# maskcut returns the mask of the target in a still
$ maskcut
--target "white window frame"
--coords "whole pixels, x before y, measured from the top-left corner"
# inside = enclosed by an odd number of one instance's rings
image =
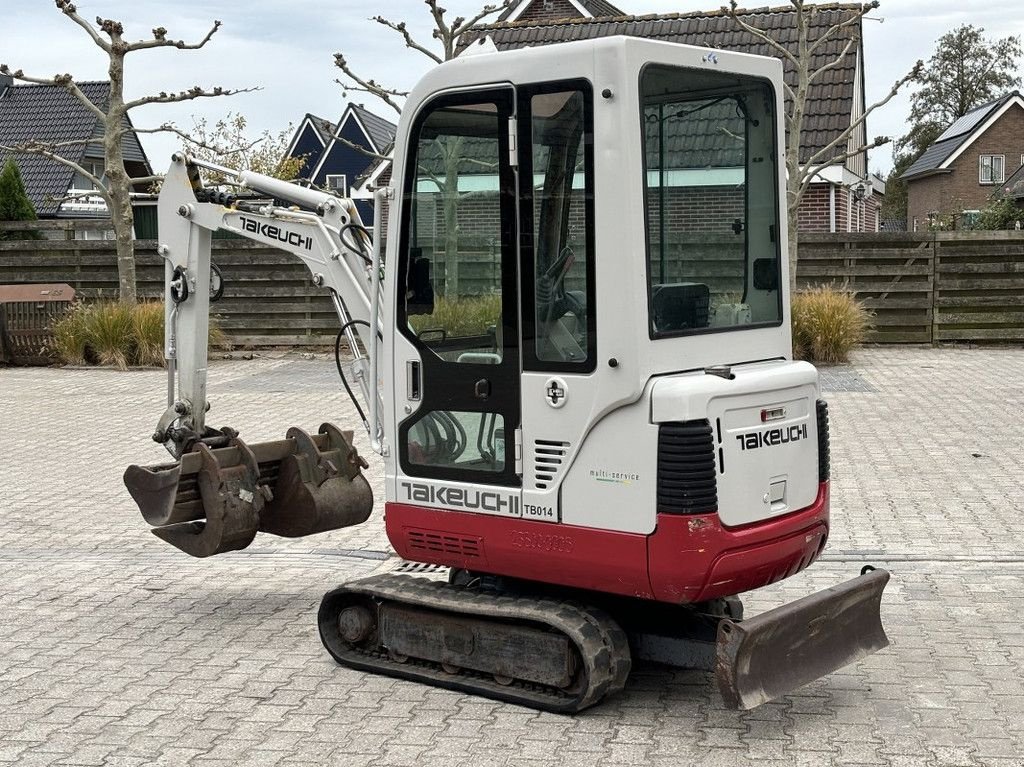
[[[340,192],[342,196],[347,196],[347,191],[348,187],[347,180],[347,174],[328,174],[325,178],[325,184],[328,191],[335,192],[339,192],[339,187],[332,183],[334,180],[341,179],[341,183]]]
[[[1006,170],[1005,155],[987,154],[983,154],[979,156],[979,184],[984,185],[997,185],[1005,182],[1006,175],[1005,170]],[[1000,171],[1000,175],[997,179],[995,172],[995,160],[999,158]],[[990,178],[986,180],[985,175],[986,166],[985,161],[989,160],[988,167]]]
[[[82,168],[98,178],[106,187],[105,167],[105,163],[103,159],[97,159],[91,158],[80,161]],[[88,186],[79,187],[75,186],[74,188],[84,190],[97,190],[96,185],[83,178],[83,183],[88,183]],[[76,182],[78,174],[76,170]]]

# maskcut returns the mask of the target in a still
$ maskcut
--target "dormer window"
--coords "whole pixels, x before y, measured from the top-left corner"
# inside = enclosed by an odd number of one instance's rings
[[[83,169],[97,178],[106,186],[105,172],[103,160],[97,160],[85,159],[80,163]],[[81,191],[96,190],[97,188],[93,181],[87,176],[76,171],[72,185],[72,190]]]
[[[326,177],[326,185],[329,191],[343,197],[347,196],[347,175],[343,174],[335,175],[329,173]]]
[[[979,183],[983,185],[989,185],[1000,184],[1005,181],[1005,156],[1001,155],[980,155],[979,178]]]

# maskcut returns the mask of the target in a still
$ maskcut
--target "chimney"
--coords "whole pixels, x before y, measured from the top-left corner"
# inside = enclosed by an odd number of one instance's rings
[[[13,77],[8,74],[4,74],[0,73],[0,99],[4,98],[7,94],[8,89],[13,86]]]

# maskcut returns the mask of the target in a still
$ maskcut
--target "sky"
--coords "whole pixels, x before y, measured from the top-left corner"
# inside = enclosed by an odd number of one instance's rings
[[[98,15],[123,22],[128,39],[150,38],[152,27],[165,26],[170,37],[195,42],[207,32],[215,18],[224,24],[207,46],[200,51],[155,50],[132,53],[126,63],[126,95],[130,98],[162,91],[176,91],[194,86],[259,87],[258,91],[220,99],[206,99],[174,105],[151,105],[132,112],[136,127],[154,127],[169,121],[187,129],[196,115],[213,122],[230,111],[244,113],[253,129],[279,131],[300,121],[307,111],[334,120],[341,116],[345,102],[332,55],[342,51],[355,71],[401,89],[409,89],[431,64],[423,55],[406,49],[396,34],[367,19],[376,13],[406,21],[417,39],[429,40],[430,16],[421,0],[362,1],[264,0],[80,0],[79,13],[90,20]],[[1024,19],[1019,0],[884,0],[864,23],[868,104],[884,97],[894,82],[919,59],[928,60],[940,35],[964,22],[983,27],[989,36],[1024,35]],[[0,62],[39,77],[68,72],[78,80],[106,79],[106,58],[81,29],[57,11],[52,0],[0,0],[5,8],[0,20]],[[873,114],[868,124],[869,137],[904,134],[909,108],[909,90]],[[717,9],[722,3],[715,0],[614,0],[627,13],[664,13]],[[141,137],[155,171],[161,172],[178,143],[167,134]],[[484,4],[470,0],[448,0],[449,16],[472,14]],[[884,148],[872,152],[870,168],[885,173],[892,167],[891,150]],[[371,97],[353,93],[352,98],[393,121],[397,115]],[[753,0],[748,6],[781,5],[782,1]]]

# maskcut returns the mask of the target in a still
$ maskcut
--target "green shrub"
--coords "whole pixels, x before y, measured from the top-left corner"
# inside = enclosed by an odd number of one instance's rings
[[[116,302],[77,304],[53,325],[52,352],[66,365],[96,364],[113,366],[123,370],[130,366],[164,366],[164,304],[159,301],[150,301],[131,306]],[[210,317],[209,344],[211,349],[226,346],[226,337],[214,318]]]
[[[490,327],[500,324],[501,318],[501,295],[467,296],[452,300],[440,296],[435,298],[433,314],[427,315],[415,315],[409,319],[413,329],[418,333],[429,330],[444,328],[449,337],[485,336]]]
[[[871,325],[870,314],[851,292],[828,286],[819,286],[798,292],[793,298],[792,305],[793,344],[795,357],[821,363],[832,364],[848,361],[850,351],[863,341]]]
[[[26,191],[18,166],[12,158],[7,160],[0,174],[0,221],[32,221],[37,220],[37,214]],[[41,239],[42,235],[38,231],[32,230],[25,231],[0,231],[0,240],[18,240]]]

